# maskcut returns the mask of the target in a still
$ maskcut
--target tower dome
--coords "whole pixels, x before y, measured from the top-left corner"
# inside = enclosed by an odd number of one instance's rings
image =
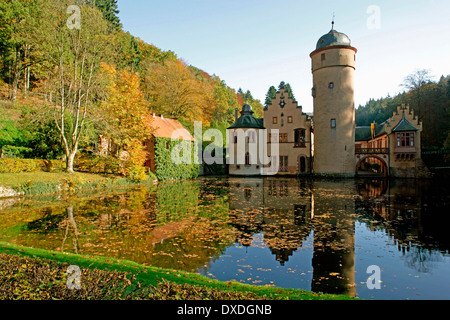
[[[319,49],[330,46],[351,46],[351,41],[349,37],[345,34],[337,31],[333,28],[330,32],[322,36],[317,43],[316,50]]]

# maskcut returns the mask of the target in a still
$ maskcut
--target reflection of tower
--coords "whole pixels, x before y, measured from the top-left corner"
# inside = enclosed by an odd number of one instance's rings
[[[264,180],[265,185],[264,192],[264,204],[265,210],[263,228],[265,242],[282,266],[285,264],[296,250],[301,247],[303,243],[311,233],[311,199],[308,192],[305,191],[306,186],[298,185],[297,180],[276,178],[269,177]]]
[[[245,246],[249,246],[251,244],[254,234],[259,232],[263,218],[263,178],[230,178],[229,182],[230,188],[230,216],[232,223],[238,231],[237,236],[239,243]]]
[[[315,181],[313,191],[314,195],[314,253],[312,262],[313,268],[313,277],[311,287],[311,291],[339,294],[346,294],[352,296],[356,296],[356,291],[354,286],[355,280],[355,221],[352,215],[355,208],[354,198],[353,181],[335,182],[319,182]]]
[[[345,35],[334,30],[334,23],[331,31],[320,38],[315,51],[311,53],[313,81],[314,113],[314,174],[324,175],[355,176],[355,124],[354,89],[355,57],[357,50],[351,46],[351,40]]]

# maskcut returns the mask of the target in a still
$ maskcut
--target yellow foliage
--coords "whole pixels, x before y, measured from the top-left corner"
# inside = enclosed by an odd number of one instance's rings
[[[108,98],[102,105],[102,110],[111,121],[109,133],[111,139],[129,153],[126,167],[142,166],[145,161],[147,153],[143,148],[143,142],[151,136],[153,130],[151,126],[152,117],[151,117],[148,105],[140,88],[140,78],[139,74],[123,70],[118,71],[111,65],[102,64],[102,69],[103,73],[106,77]]]
[[[152,109],[171,118],[193,122],[194,121],[202,121],[208,126],[212,116],[212,112],[214,105],[213,93],[214,87],[210,83],[197,79],[195,76],[183,62],[178,61],[168,61],[164,64],[153,64],[148,71],[144,80],[150,96]]]

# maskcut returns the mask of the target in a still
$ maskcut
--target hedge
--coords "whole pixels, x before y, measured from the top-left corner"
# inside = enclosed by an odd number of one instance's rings
[[[58,160],[52,160],[30,159],[18,159],[0,158],[0,173],[10,173],[33,172],[37,172],[42,171],[49,172],[57,170],[64,170],[66,166],[65,162]]]
[[[199,171],[199,165],[194,163],[194,147],[192,142],[186,141],[181,142],[179,141],[173,141],[169,138],[158,138],[155,139],[155,158],[156,168],[155,173],[158,180],[163,181],[181,179],[193,179],[198,177]],[[191,154],[189,155],[184,155],[184,160],[189,163],[175,164],[172,160],[172,149],[181,143],[192,143]]]
[[[77,171],[91,173],[116,174],[118,174],[121,168],[123,168],[123,162],[116,158],[111,156],[103,157],[95,155],[83,153],[78,153],[75,158],[74,167]]]

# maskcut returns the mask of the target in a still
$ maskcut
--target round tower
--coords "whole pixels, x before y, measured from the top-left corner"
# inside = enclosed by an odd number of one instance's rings
[[[356,160],[355,155],[355,117],[354,94],[354,82],[355,64],[357,49],[351,46],[351,42],[348,36],[334,30],[334,21],[331,31],[320,38],[314,51],[310,55],[312,60],[314,111],[314,173],[318,175],[351,177],[355,175]]]

